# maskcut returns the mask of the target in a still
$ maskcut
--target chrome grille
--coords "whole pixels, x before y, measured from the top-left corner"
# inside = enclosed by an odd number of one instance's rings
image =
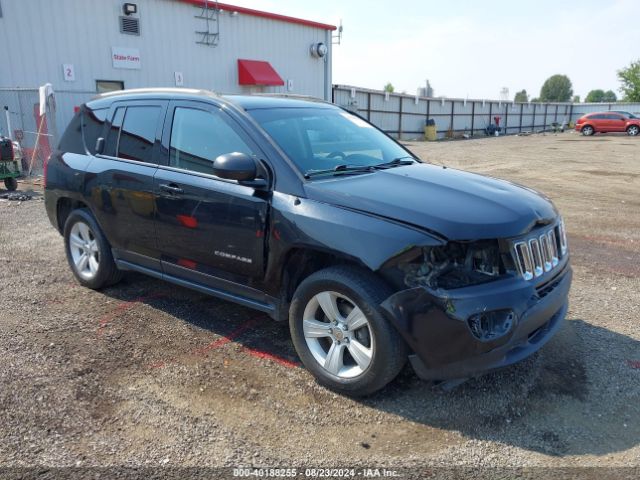
[[[519,269],[525,280],[531,280],[534,276],[534,270],[531,253],[528,247],[526,242],[517,242],[514,247],[516,258],[518,265]]]
[[[559,223],[559,225],[558,230],[559,228],[560,245],[561,255],[564,256],[567,251],[568,247],[567,243],[566,232],[564,222],[562,218]]]
[[[561,219],[556,226],[541,232],[539,231],[524,239],[516,241],[513,245],[514,251],[515,261],[518,271],[525,280],[530,280],[541,276],[546,273],[551,271],[560,263],[560,259],[566,255],[567,251],[566,233],[563,221]]]
[[[539,242],[537,238],[529,240],[529,245],[532,253],[533,263],[534,270],[533,271],[534,276],[540,276],[544,272],[542,256]]]
[[[559,261],[558,248],[555,231],[554,228],[547,233],[550,259],[551,259],[552,268],[558,265]]]

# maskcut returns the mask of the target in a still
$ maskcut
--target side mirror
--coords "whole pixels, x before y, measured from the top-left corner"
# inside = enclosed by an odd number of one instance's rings
[[[257,174],[257,166],[255,160],[247,154],[235,152],[218,156],[213,163],[213,173],[220,178],[227,179],[236,180],[240,182],[247,181],[251,181],[255,179]]]

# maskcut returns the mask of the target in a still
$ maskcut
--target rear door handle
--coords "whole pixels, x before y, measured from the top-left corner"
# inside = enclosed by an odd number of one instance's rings
[[[178,186],[175,184],[160,184],[159,186],[160,190],[171,194],[180,194],[184,193],[183,189]]]

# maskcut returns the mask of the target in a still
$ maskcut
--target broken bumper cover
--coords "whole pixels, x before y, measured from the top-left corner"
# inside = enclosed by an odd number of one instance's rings
[[[543,284],[536,286],[522,279],[510,278],[480,285],[445,291],[418,287],[398,292],[385,300],[381,306],[413,351],[410,360],[418,376],[427,380],[448,380],[469,378],[493,369],[504,367],[519,362],[539,350],[559,329],[568,309],[568,297],[572,276],[571,268],[567,263],[557,275]],[[504,311],[513,312],[513,322],[504,334],[487,339],[478,339],[469,326],[469,318],[475,315]]]

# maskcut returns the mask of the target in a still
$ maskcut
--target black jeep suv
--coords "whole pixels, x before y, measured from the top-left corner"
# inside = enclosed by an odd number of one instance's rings
[[[303,363],[322,384],[345,394],[364,395],[380,389],[394,378],[409,358],[417,374],[424,379],[456,381],[519,361],[535,352],[556,333],[566,313],[571,276],[564,224],[551,201],[532,190],[508,182],[426,163],[362,118],[331,104],[307,99],[258,96],[221,96],[197,90],[156,89],[104,94],[82,106],[67,129],[46,169],[46,210],[53,226],[63,234],[68,263],[81,285],[97,289],[116,283],[125,269],[137,271],[265,312],[275,319],[289,321],[292,340]]]

